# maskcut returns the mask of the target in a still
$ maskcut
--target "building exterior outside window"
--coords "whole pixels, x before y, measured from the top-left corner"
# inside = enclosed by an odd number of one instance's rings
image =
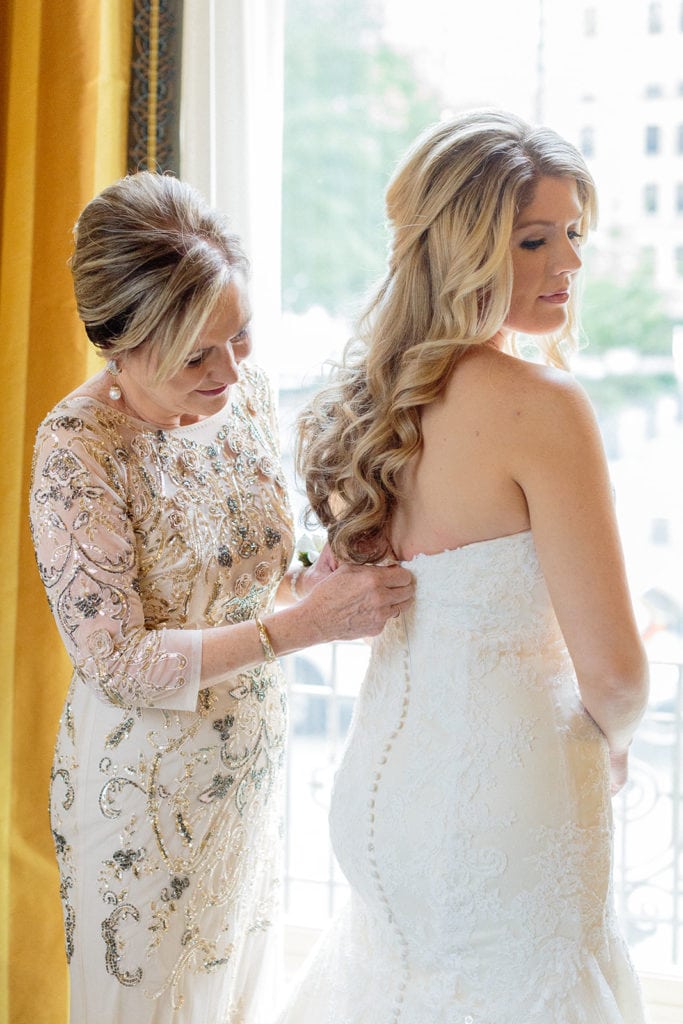
[[[662,12],[662,6],[661,2],[650,2],[648,9],[648,31],[653,34],[661,33],[663,29]]]
[[[640,262],[644,272],[650,277],[654,276],[656,272],[656,247],[649,245],[643,247],[641,250],[641,258]]]
[[[646,125],[645,130],[645,153],[651,155],[658,154],[660,150],[660,128],[656,125]]]
[[[679,278],[683,278],[683,246],[677,246],[675,250],[675,263],[676,273]]]
[[[653,214],[657,212],[658,208],[658,186],[653,183],[649,183],[644,186],[643,197],[643,205],[644,211],[648,214]]]
[[[586,158],[591,158],[595,156],[595,134],[593,126],[584,126],[581,131],[579,144],[581,151]]]

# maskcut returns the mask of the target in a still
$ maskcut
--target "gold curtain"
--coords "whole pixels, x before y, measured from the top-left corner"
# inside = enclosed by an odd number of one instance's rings
[[[0,379],[1,496],[0,651],[3,679],[0,696],[0,1024],[61,1024],[67,1020],[67,987],[58,875],[47,816],[48,782],[56,727],[69,678],[69,668],[36,571],[27,523],[27,493],[34,433],[38,423],[55,402],[83,380],[95,367],[75,312],[67,264],[73,223],[83,205],[105,184],[126,172],[126,133],[133,0],[2,0],[0,7]]]

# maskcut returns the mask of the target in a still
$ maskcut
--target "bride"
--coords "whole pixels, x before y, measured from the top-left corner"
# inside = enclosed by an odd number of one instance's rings
[[[606,462],[592,409],[565,362],[577,339],[576,291],[583,239],[597,212],[594,184],[580,154],[558,135],[500,111],[469,112],[424,133],[402,162],[387,191],[387,211],[393,235],[389,266],[342,367],[301,418],[300,465],[312,509],[326,528],[337,559],[360,563],[398,560],[416,577],[415,604],[390,621],[375,644],[333,794],[331,827],[335,852],[351,886],[351,900],[316,948],[279,1020],[287,1024],[643,1024],[640,991],[616,922],[611,900],[611,796],[626,782],[629,745],[647,700],[647,668],[628,593]],[[535,335],[544,362],[522,360],[514,339]]]

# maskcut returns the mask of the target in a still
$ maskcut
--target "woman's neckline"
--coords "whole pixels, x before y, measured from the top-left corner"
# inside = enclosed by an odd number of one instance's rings
[[[220,422],[226,418],[226,407],[209,416],[191,423],[168,426],[158,425],[133,414],[127,410],[117,408],[95,395],[84,393],[68,396],[78,401],[91,402],[126,420],[144,427],[147,433],[161,434],[175,434],[198,431],[216,422]]]

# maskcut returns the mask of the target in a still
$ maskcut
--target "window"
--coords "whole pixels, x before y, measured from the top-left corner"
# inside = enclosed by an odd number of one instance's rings
[[[425,0],[420,20],[408,0],[382,4],[369,0],[286,0],[282,293],[285,307],[281,346],[292,364],[280,392],[281,418],[285,427],[317,385],[315,373],[328,354],[336,357],[352,330],[349,313],[382,271],[386,250],[382,196],[395,163],[420,130],[447,111],[491,102],[535,119],[531,101],[511,94],[516,82],[497,74],[495,59],[477,67],[475,30],[486,24],[476,7]],[[679,666],[683,625],[663,613],[668,597],[683,604],[683,580],[677,571],[683,540],[680,523],[681,477],[669,459],[683,438],[675,379],[660,393],[661,365],[671,353],[671,328],[652,361],[638,347],[651,317],[646,298],[629,293],[629,314],[608,325],[606,349],[601,354],[584,305],[589,357],[600,365],[604,399],[592,395],[608,446],[617,437],[610,460],[639,617],[642,611],[655,682],[651,708],[634,752],[633,786],[614,805],[620,822],[615,889],[635,962],[640,970],[683,972],[683,896],[679,868],[683,851],[679,752],[683,745],[683,671]],[[346,884],[327,843],[326,809],[334,771],[368,655],[365,645],[340,645],[290,656],[286,666],[291,682],[289,839],[286,891],[291,922],[318,927],[341,900]],[[501,58],[511,45],[528,48],[518,62],[529,96],[544,93],[543,121],[578,125],[574,140],[589,159],[618,152],[621,159],[605,172],[604,196],[624,210],[641,200],[636,219],[648,229],[641,234],[625,224],[610,240],[614,251],[597,253],[622,287],[629,261],[653,289],[657,272],[675,256],[678,276],[683,280],[683,246],[662,248],[656,239],[661,186],[654,161],[646,183],[626,171],[608,102],[589,80],[572,100],[561,88],[582,62],[597,31],[598,3],[578,7],[543,5],[548,33],[565,31],[568,18],[579,46],[545,65],[539,82],[533,33],[524,34],[514,22],[522,6],[500,0]],[[670,130],[683,154],[683,127],[658,104],[650,109],[642,140],[646,153],[659,154]],[[665,89],[636,63],[625,67],[618,61],[604,72],[629,84],[637,74],[636,95],[656,100]],[[643,36],[643,18],[662,32],[662,4],[620,4],[632,31]],[[632,348],[639,370],[630,377],[610,368],[608,346]],[[666,404],[676,409],[671,435],[651,427]],[[655,73],[683,93],[679,66],[665,66],[665,57]],[[594,300],[606,315],[621,307],[607,287]],[[457,35],[462,58],[454,69],[450,45]],[[304,503],[294,492],[295,518]],[[654,588],[667,596],[661,600],[648,593]],[[596,276],[588,265],[587,284]],[[640,323],[633,329],[631,309]]]
[[[643,195],[643,204],[644,212],[648,214],[653,214],[657,212],[658,206],[658,185],[650,183],[644,186]]]
[[[663,27],[662,20],[662,6],[661,2],[651,2],[648,7],[648,32],[654,34],[662,32]]]
[[[591,158],[595,156],[595,137],[594,128],[591,126],[585,126],[581,129],[579,147],[584,156],[588,158]]]
[[[671,540],[671,525],[668,519],[661,517],[654,517],[651,523],[651,537],[652,543],[661,546],[665,546],[669,544]]]
[[[675,250],[674,257],[675,269],[677,277],[683,278],[683,246],[677,246]]]
[[[645,153],[650,155],[659,153],[660,147],[660,130],[659,126],[653,125],[647,125],[645,128]]]
[[[275,371],[282,351],[280,405],[286,465],[291,466],[288,431],[293,413],[316,388],[315,370],[328,355],[338,355],[350,330],[347,313],[383,266],[384,252],[382,192],[392,166],[418,131],[445,111],[489,100],[535,119],[528,95],[544,93],[544,121],[560,125],[567,106],[553,108],[552,101],[591,49],[582,48],[583,6],[544,4],[548,31],[565,31],[568,20],[579,43],[538,72],[535,34],[518,25],[523,6],[500,0],[500,58],[480,65],[476,31],[485,27],[486,14],[470,4],[464,17],[461,5],[423,0],[420,20],[408,0],[382,4],[367,0],[307,0],[308,17],[302,15],[304,0],[286,0],[287,64],[284,195],[287,247],[284,319],[257,334],[257,359]],[[652,1021],[680,1020],[683,955],[682,815],[683,681],[681,662],[683,583],[681,576],[681,477],[676,460],[683,440],[678,391],[664,390],[661,354],[623,384],[594,345],[596,334],[584,302],[584,319],[593,357],[605,379],[604,401],[592,395],[608,445],[621,525],[639,616],[645,606],[643,628],[652,664],[653,696],[633,757],[632,785],[615,804],[619,826],[615,891],[637,968],[670,975],[656,1001],[670,1006]],[[264,201],[280,194],[278,170],[263,154],[277,130],[282,97],[266,94],[245,119],[244,146],[237,146],[243,177],[221,181],[236,143],[227,101],[239,95],[257,95],[275,61],[256,20],[244,37],[263,45],[262,61],[224,52],[236,43],[228,12],[238,5],[185,0],[188,27],[205,18],[205,32],[194,47],[196,82],[211,71],[217,81],[192,107],[183,88],[189,128],[182,173],[229,213],[238,231],[245,233],[243,193],[251,204],[246,233],[253,262],[252,299],[257,317],[277,290],[277,211]],[[335,907],[345,884],[327,843],[326,807],[332,775],[367,657],[367,646],[354,644],[311,650],[287,658],[286,669],[292,680],[287,896],[293,920],[320,924]],[[614,120],[599,90],[577,98],[573,123],[600,125],[600,158],[612,148],[620,160],[604,178],[623,209],[631,206],[633,179],[625,171],[618,137],[602,141]],[[683,244],[641,246],[631,224],[615,232],[614,280],[623,279],[627,258],[657,272],[662,264],[683,283]],[[639,320],[641,295],[629,294],[628,314],[608,323],[609,344],[635,349],[652,316],[646,303]],[[606,72],[625,83],[640,74],[636,87],[642,97],[650,87],[637,62],[616,61]],[[658,71],[683,98],[680,67],[664,53]],[[634,33],[643,34],[643,5],[622,3],[619,11]],[[519,76],[495,76],[512,44],[521,52]],[[640,222],[658,210],[658,185],[651,183],[644,188]],[[675,118],[656,117],[683,155],[683,125]],[[239,90],[223,77],[244,63],[252,76]],[[600,292],[598,306],[608,314],[623,312],[609,289]],[[241,0],[242,11],[255,19],[266,4]],[[205,182],[186,159],[189,152],[208,171]],[[585,253],[594,247],[602,268],[609,265],[609,253],[598,253],[597,236]],[[197,131],[210,110],[213,126],[198,140]],[[461,42],[456,69],[450,52],[455,33]],[[344,246],[339,261],[329,261],[329,249]],[[664,351],[670,357],[672,331],[668,321]],[[658,222],[650,220],[645,238],[653,238]],[[293,488],[296,516],[302,500]],[[595,33],[597,3],[589,16]],[[677,359],[679,379],[683,381],[683,358]],[[265,127],[253,139],[252,125]],[[265,283],[257,293],[257,274]]]
[[[640,258],[640,266],[643,272],[648,278],[652,278],[654,276],[656,269],[656,250],[654,246],[645,246],[641,249]]]

